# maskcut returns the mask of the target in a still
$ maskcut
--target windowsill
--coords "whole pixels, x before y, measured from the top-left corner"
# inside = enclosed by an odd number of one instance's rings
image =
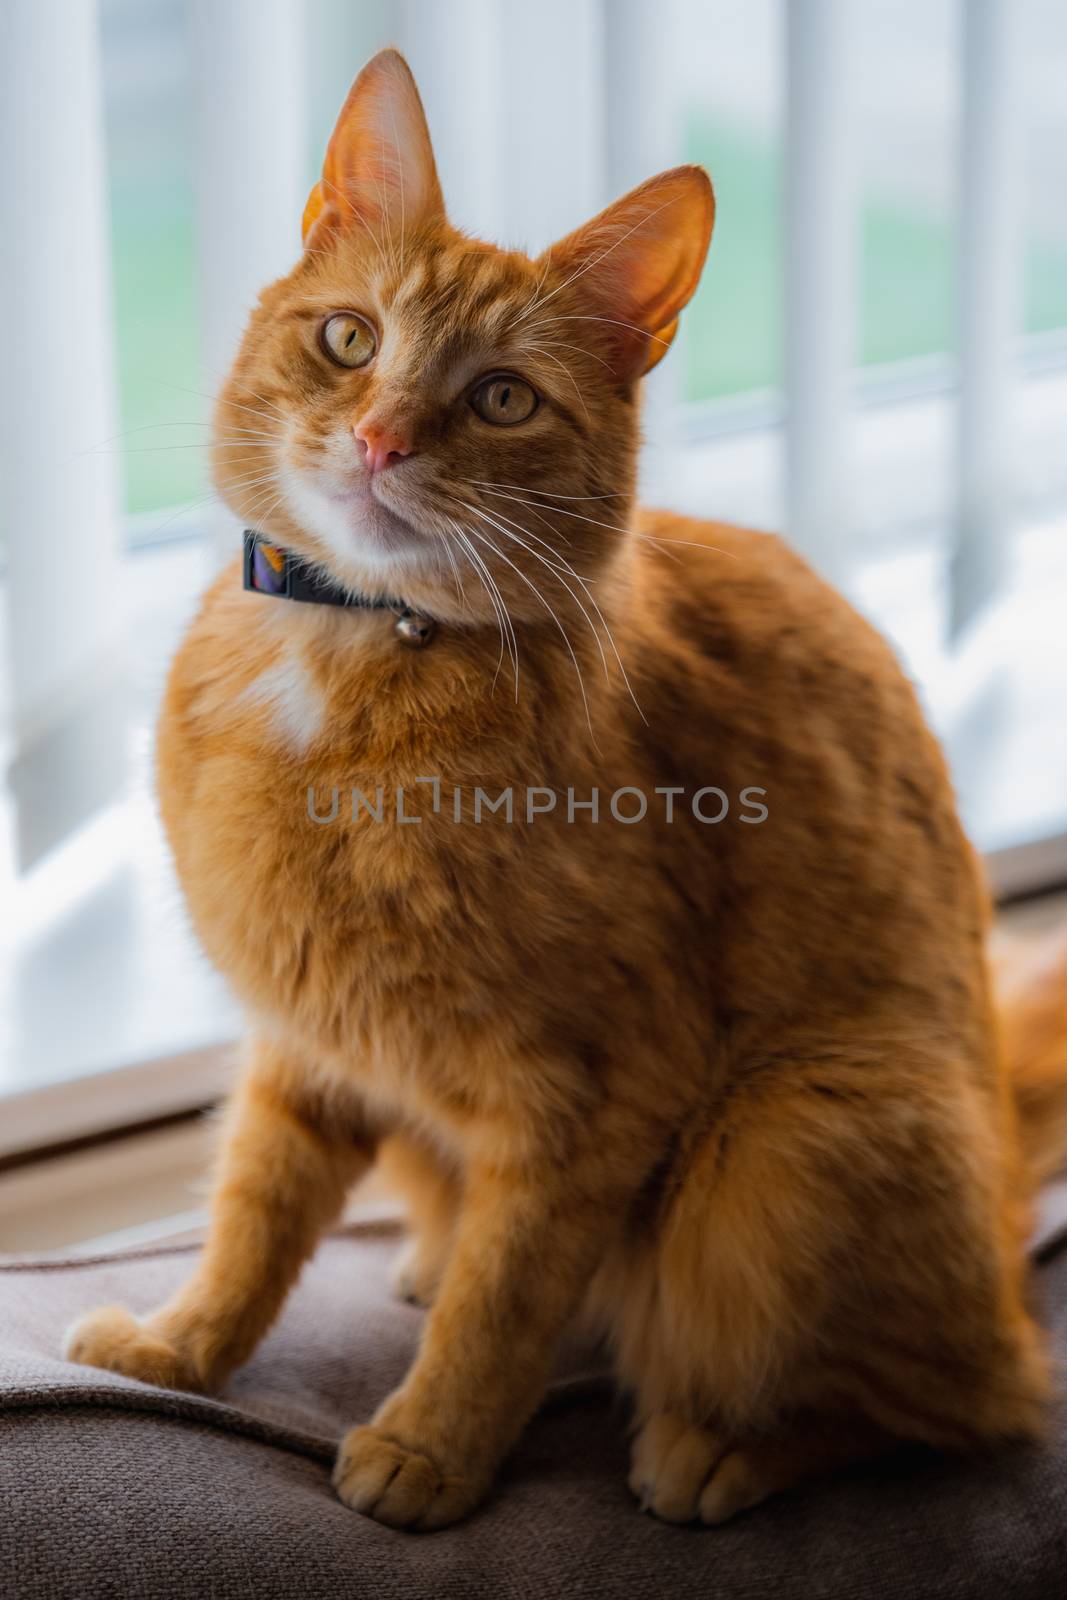
[[[233,1076],[237,1053],[233,1043],[215,1043],[158,1058],[85,1068],[78,1076],[55,1081],[25,1081],[12,1087],[2,1098],[3,1117],[0,1129],[0,1166],[9,1158],[50,1150],[110,1133],[210,1107],[226,1096]]]
[[[0,1173],[0,1255],[52,1252],[82,1255],[199,1241],[205,1229],[212,1157],[218,1131],[214,1117],[193,1116],[167,1128],[136,1132],[84,1149],[34,1160]],[[397,1220],[403,1215],[398,1200],[390,1195],[376,1172],[371,1172],[353,1189],[340,1222],[342,1226],[357,1222]]]

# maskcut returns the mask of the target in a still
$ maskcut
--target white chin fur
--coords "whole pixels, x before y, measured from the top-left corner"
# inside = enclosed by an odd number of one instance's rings
[[[393,577],[410,576],[413,570],[428,560],[427,544],[415,532],[407,533],[402,524],[383,507],[372,505],[362,512],[338,503],[299,473],[291,469],[283,470],[282,486],[289,511],[300,524],[327,548],[330,569],[338,579],[355,587],[365,586],[369,581],[387,586]]]

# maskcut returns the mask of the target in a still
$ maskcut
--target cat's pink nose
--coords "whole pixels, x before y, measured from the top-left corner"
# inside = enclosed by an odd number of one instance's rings
[[[364,419],[352,425],[354,439],[365,448],[364,461],[371,474],[396,464],[401,460],[413,453],[413,444],[410,436],[398,429],[382,427],[371,419]]]

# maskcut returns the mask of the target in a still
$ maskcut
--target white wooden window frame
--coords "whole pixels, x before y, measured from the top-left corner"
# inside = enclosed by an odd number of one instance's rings
[[[677,159],[681,133],[669,91],[670,0],[448,0],[314,0],[191,0],[202,356],[206,371],[222,372],[259,285],[293,258],[312,155],[307,127],[321,97],[336,105],[356,63],[388,41],[407,51],[424,95],[455,220],[490,236],[540,249],[633,182]],[[9,543],[5,591],[21,859],[30,864],[117,792],[124,780],[123,627],[114,605],[122,554],[113,459],[92,448],[116,432],[97,0],[65,0],[62,28],[41,0],[8,0],[0,16],[0,228],[19,248],[4,251],[0,282],[8,315],[0,421],[6,451],[2,488]],[[788,0],[784,64],[787,195],[784,298],[787,335],[784,394],[680,409],[670,362],[650,386],[650,427],[662,472],[671,472],[672,456],[724,431],[759,440],[778,429],[785,464],[781,512],[787,534],[830,577],[848,584],[850,508],[840,490],[865,415],[875,407],[904,406],[954,382],[944,363],[913,364],[907,372],[854,372],[856,197],[851,155],[847,31],[857,18],[852,0]],[[1019,368],[1019,158],[1018,8],[1008,0],[968,0],[963,9],[958,398],[952,488],[953,555],[945,631],[963,643],[1002,582],[1015,457],[1008,399]],[[204,1101],[223,1085],[217,1062],[192,1071],[132,1061],[90,1083],[7,1102],[0,1151],[113,1121],[126,1103],[153,1117]],[[1007,850],[991,863],[1003,889],[1021,890],[1064,864],[1063,839],[1043,839]],[[1064,340],[1049,339],[1022,350],[1032,369],[1065,358]],[[77,326],[79,383],[42,382],[41,372],[61,370]],[[232,547],[233,527],[221,514],[212,527],[221,547]],[[546,83],[568,115],[544,116]],[[315,58],[303,67],[309,25],[317,28]],[[71,447],[57,470],[55,439]]]

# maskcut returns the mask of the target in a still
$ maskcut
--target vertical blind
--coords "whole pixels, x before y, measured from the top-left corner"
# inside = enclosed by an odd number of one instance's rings
[[[0,8],[0,282],[5,323],[4,359],[0,377],[0,469],[7,564],[5,591],[14,743],[9,779],[15,796],[20,860],[30,863],[121,788],[124,778],[122,630],[118,500],[113,458],[98,447],[117,432],[98,19],[91,0],[78,0],[63,8],[17,0]]]
[[[333,112],[360,62],[390,41],[407,52],[424,94],[445,188],[457,223],[492,237],[540,249],[635,181],[685,156],[669,54],[685,44],[668,0],[402,0],[189,0],[195,101],[199,319],[205,379],[218,381],[258,287],[296,258],[303,194],[312,174],[324,98]],[[61,10],[40,0],[5,0],[1,57],[3,287],[8,324],[1,404],[8,633],[16,744],[12,772],[21,862],[30,864],[121,786],[123,736],[119,516],[111,457],[97,448],[117,433],[97,0],[65,0]],[[846,40],[858,10],[849,0],[789,0],[784,54],[786,219],[784,260],[787,534],[831,578],[848,567],[849,380],[855,360],[857,209]],[[1017,216],[1020,99],[1014,66],[1018,8],[1008,0],[966,0],[958,64],[963,87],[959,199],[960,383],[951,624],[960,631],[997,588],[1011,459],[1006,400],[1017,311],[1021,238]],[[674,402],[671,362],[653,378],[653,414],[667,415]],[[234,531],[219,519],[219,545],[231,551]]]

